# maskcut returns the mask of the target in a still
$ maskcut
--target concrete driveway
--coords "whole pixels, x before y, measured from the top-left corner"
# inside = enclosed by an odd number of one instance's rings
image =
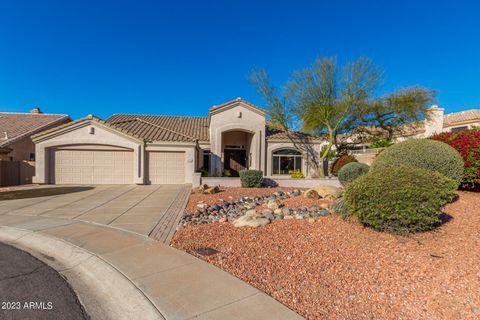
[[[190,185],[148,185],[144,186],[130,185],[103,185],[99,186],[86,186],[70,187],[68,193],[48,195],[42,187],[37,187],[41,197],[35,197],[35,189],[28,191],[32,193],[32,198],[26,198],[0,201],[0,214],[52,217],[76,220],[105,225],[149,236],[164,242],[169,241],[174,232],[187,201],[190,190]]]

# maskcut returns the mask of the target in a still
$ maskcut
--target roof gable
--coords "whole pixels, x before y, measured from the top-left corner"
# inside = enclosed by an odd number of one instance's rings
[[[263,109],[241,98],[237,98],[237,99],[229,101],[220,105],[214,106],[213,107],[209,109],[209,117],[214,114],[216,114],[229,109],[239,106],[245,107],[245,108],[263,116],[266,116],[267,112]]]

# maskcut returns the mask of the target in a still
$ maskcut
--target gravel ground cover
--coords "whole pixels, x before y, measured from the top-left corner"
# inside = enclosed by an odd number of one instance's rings
[[[218,203],[222,200],[230,201],[231,200],[235,201],[239,200],[241,196],[248,197],[263,196],[267,196],[279,191],[285,192],[294,190],[296,188],[282,188],[278,187],[274,188],[251,188],[229,187],[220,187],[220,192],[215,194],[210,195],[202,194],[192,194],[186,207],[185,212],[192,213],[197,209],[197,204],[202,201],[209,205],[213,205]]]
[[[219,223],[187,227],[177,232],[172,241],[173,246],[191,253],[231,273],[265,292],[308,319],[480,319],[480,193],[459,192],[459,199],[445,208],[448,221],[435,231],[415,235],[409,237],[380,233],[351,222],[343,221],[339,216],[331,216],[298,220],[276,220],[264,227],[254,228],[235,228],[229,223]],[[201,255],[196,252],[207,252],[209,255]]]

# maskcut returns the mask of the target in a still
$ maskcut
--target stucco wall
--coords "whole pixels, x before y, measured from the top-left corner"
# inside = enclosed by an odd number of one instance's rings
[[[210,173],[213,174],[216,172],[221,173],[223,170],[223,152],[222,133],[230,131],[243,131],[252,134],[252,139],[250,145],[251,162],[250,169],[264,170],[263,165],[265,157],[265,116],[251,110],[240,103],[235,106],[211,115],[210,122],[211,161],[210,168]]]
[[[134,183],[143,184],[144,180],[144,163],[145,165],[144,153],[142,144],[103,126],[95,122],[88,122],[68,127],[43,141],[37,142],[35,147],[36,153],[36,171],[32,181],[35,183],[48,183],[48,176],[49,150],[56,147],[62,146],[88,144],[93,145],[106,145],[115,146],[132,149],[134,153],[134,163],[132,169],[134,172]],[[93,126],[94,132],[92,135],[90,129]]]
[[[272,168],[273,160],[273,155],[272,157],[273,152],[283,148],[295,149],[293,143],[286,141],[268,141],[266,151],[266,162],[265,164],[266,168],[266,172],[265,176],[272,177],[279,177],[277,178],[285,177],[285,175],[273,176]],[[308,166],[308,161],[304,156],[302,163],[302,172],[305,177],[312,177],[315,173],[314,169]],[[321,149],[322,143],[315,143],[311,145],[311,146],[317,156]]]

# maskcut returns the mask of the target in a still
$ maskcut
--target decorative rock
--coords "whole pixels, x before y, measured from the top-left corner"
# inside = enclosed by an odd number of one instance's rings
[[[274,219],[274,215],[273,215],[271,210],[269,209],[264,209],[263,211],[262,209],[262,214],[264,217],[270,219],[268,220],[272,220]]]
[[[282,210],[282,214],[285,215],[289,215],[290,213],[290,209],[288,208],[283,208]]]
[[[233,220],[233,225],[236,227],[254,227],[264,226],[269,223],[270,223],[270,220],[257,213],[255,210],[250,210],[246,212],[246,214],[242,216],[234,221]]]
[[[206,209],[208,206],[208,204],[204,203],[198,203],[197,206],[197,208],[202,209]]]
[[[323,201],[319,203],[319,207],[322,209],[326,209],[330,208],[331,204],[331,202],[329,201]]]
[[[295,219],[304,219],[304,216],[301,214],[297,214],[296,216],[295,214]]]
[[[274,210],[273,213],[279,215],[277,214],[282,214],[282,211],[284,211],[280,208],[278,208]]]
[[[280,208],[281,204],[280,200],[272,199],[268,201],[267,206],[269,209],[274,210]]]
[[[220,223],[222,223],[227,222],[227,218],[225,217],[223,217],[217,221]]]
[[[318,186],[313,188],[319,195],[320,197],[328,199],[334,199],[338,198],[341,194],[341,190],[342,189],[331,186],[325,185],[320,185]]]
[[[203,193],[208,187],[208,185],[204,184],[197,186],[196,188],[192,189],[192,193]]]
[[[284,218],[286,220],[294,219],[294,217],[290,215],[285,215]]]
[[[320,197],[317,191],[313,189],[308,189],[310,190],[305,191],[304,195],[306,198],[313,199],[319,199]]]
[[[279,220],[284,218],[284,216],[280,214],[275,214],[274,217],[275,220]]]

